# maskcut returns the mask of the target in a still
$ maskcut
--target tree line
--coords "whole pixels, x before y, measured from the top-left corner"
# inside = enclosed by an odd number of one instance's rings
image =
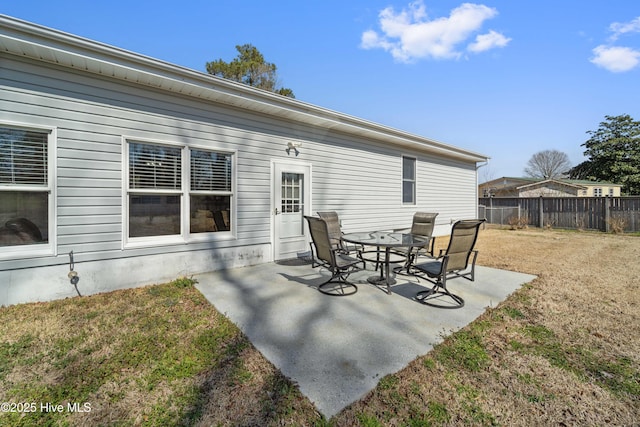
[[[605,116],[605,121],[601,122],[597,130],[587,132],[589,139],[580,146],[585,147],[584,155],[588,159],[572,168],[566,153],[555,150],[546,150],[534,154],[527,164],[524,171],[527,176],[544,179],[564,178],[597,181],[606,181],[622,185],[621,192],[627,195],[640,195],[640,122],[635,120],[628,114],[616,116]]]

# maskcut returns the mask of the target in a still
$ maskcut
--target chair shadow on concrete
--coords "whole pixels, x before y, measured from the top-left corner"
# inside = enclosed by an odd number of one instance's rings
[[[392,295],[386,294],[386,287],[377,286],[367,281],[367,277],[376,271],[367,269],[355,272],[351,276],[352,282],[362,287],[379,291],[387,297],[392,297],[396,295],[413,301],[418,302],[415,297],[416,293],[425,289],[418,278],[414,276],[402,275],[398,276],[399,282],[391,287]],[[298,283],[310,288],[317,290],[318,286],[331,276],[331,270],[321,267],[316,267],[307,269],[301,270],[299,275],[282,272],[277,273],[290,282],[294,283]],[[278,265],[300,267],[307,265],[311,268],[311,261],[302,259],[294,259],[276,262]]]

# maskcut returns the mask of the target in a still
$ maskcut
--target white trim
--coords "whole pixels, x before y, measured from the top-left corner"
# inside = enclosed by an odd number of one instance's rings
[[[47,186],[38,187],[36,186],[0,186],[0,190],[44,192],[48,192],[48,242],[45,244],[4,246],[0,247],[0,260],[28,258],[51,256],[57,256],[57,194],[56,190],[57,170],[57,127],[53,126],[33,125],[28,123],[4,120],[0,120],[0,126],[15,128],[34,131],[40,131],[48,134],[47,141]]]

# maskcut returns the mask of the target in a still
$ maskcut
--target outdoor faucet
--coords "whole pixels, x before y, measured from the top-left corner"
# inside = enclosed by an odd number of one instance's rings
[[[68,274],[68,278],[70,279],[70,283],[74,286],[78,294],[78,296],[82,296],[81,295],[77,287],[77,285],[80,279],[77,272],[73,270],[75,266],[73,255],[73,251],[72,250],[69,254],[70,262],[69,260],[70,270]]]

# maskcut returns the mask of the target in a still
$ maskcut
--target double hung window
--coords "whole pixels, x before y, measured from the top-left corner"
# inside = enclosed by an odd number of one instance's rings
[[[416,159],[414,158],[402,156],[402,203],[412,205],[416,203]]]
[[[9,251],[14,254],[18,252],[33,253],[42,249],[48,251],[52,248],[49,235],[53,212],[52,182],[51,148],[53,137],[51,131],[0,125],[0,254]]]
[[[232,189],[231,182],[231,154],[225,153],[191,149],[190,154],[190,232],[195,233],[230,231],[231,193]]]
[[[128,146],[128,234],[130,242],[138,238],[164,237],[184,238],[188,235],[202,235],[206,233],[231,232],[232,218],[232,153],[204,149],[152,143],[129,141]]]
[[[182,163],[182,149],[178,147],[141,143],[129,143],[129,190],[128,201],[129,237],[163,236],[181,234]]]

